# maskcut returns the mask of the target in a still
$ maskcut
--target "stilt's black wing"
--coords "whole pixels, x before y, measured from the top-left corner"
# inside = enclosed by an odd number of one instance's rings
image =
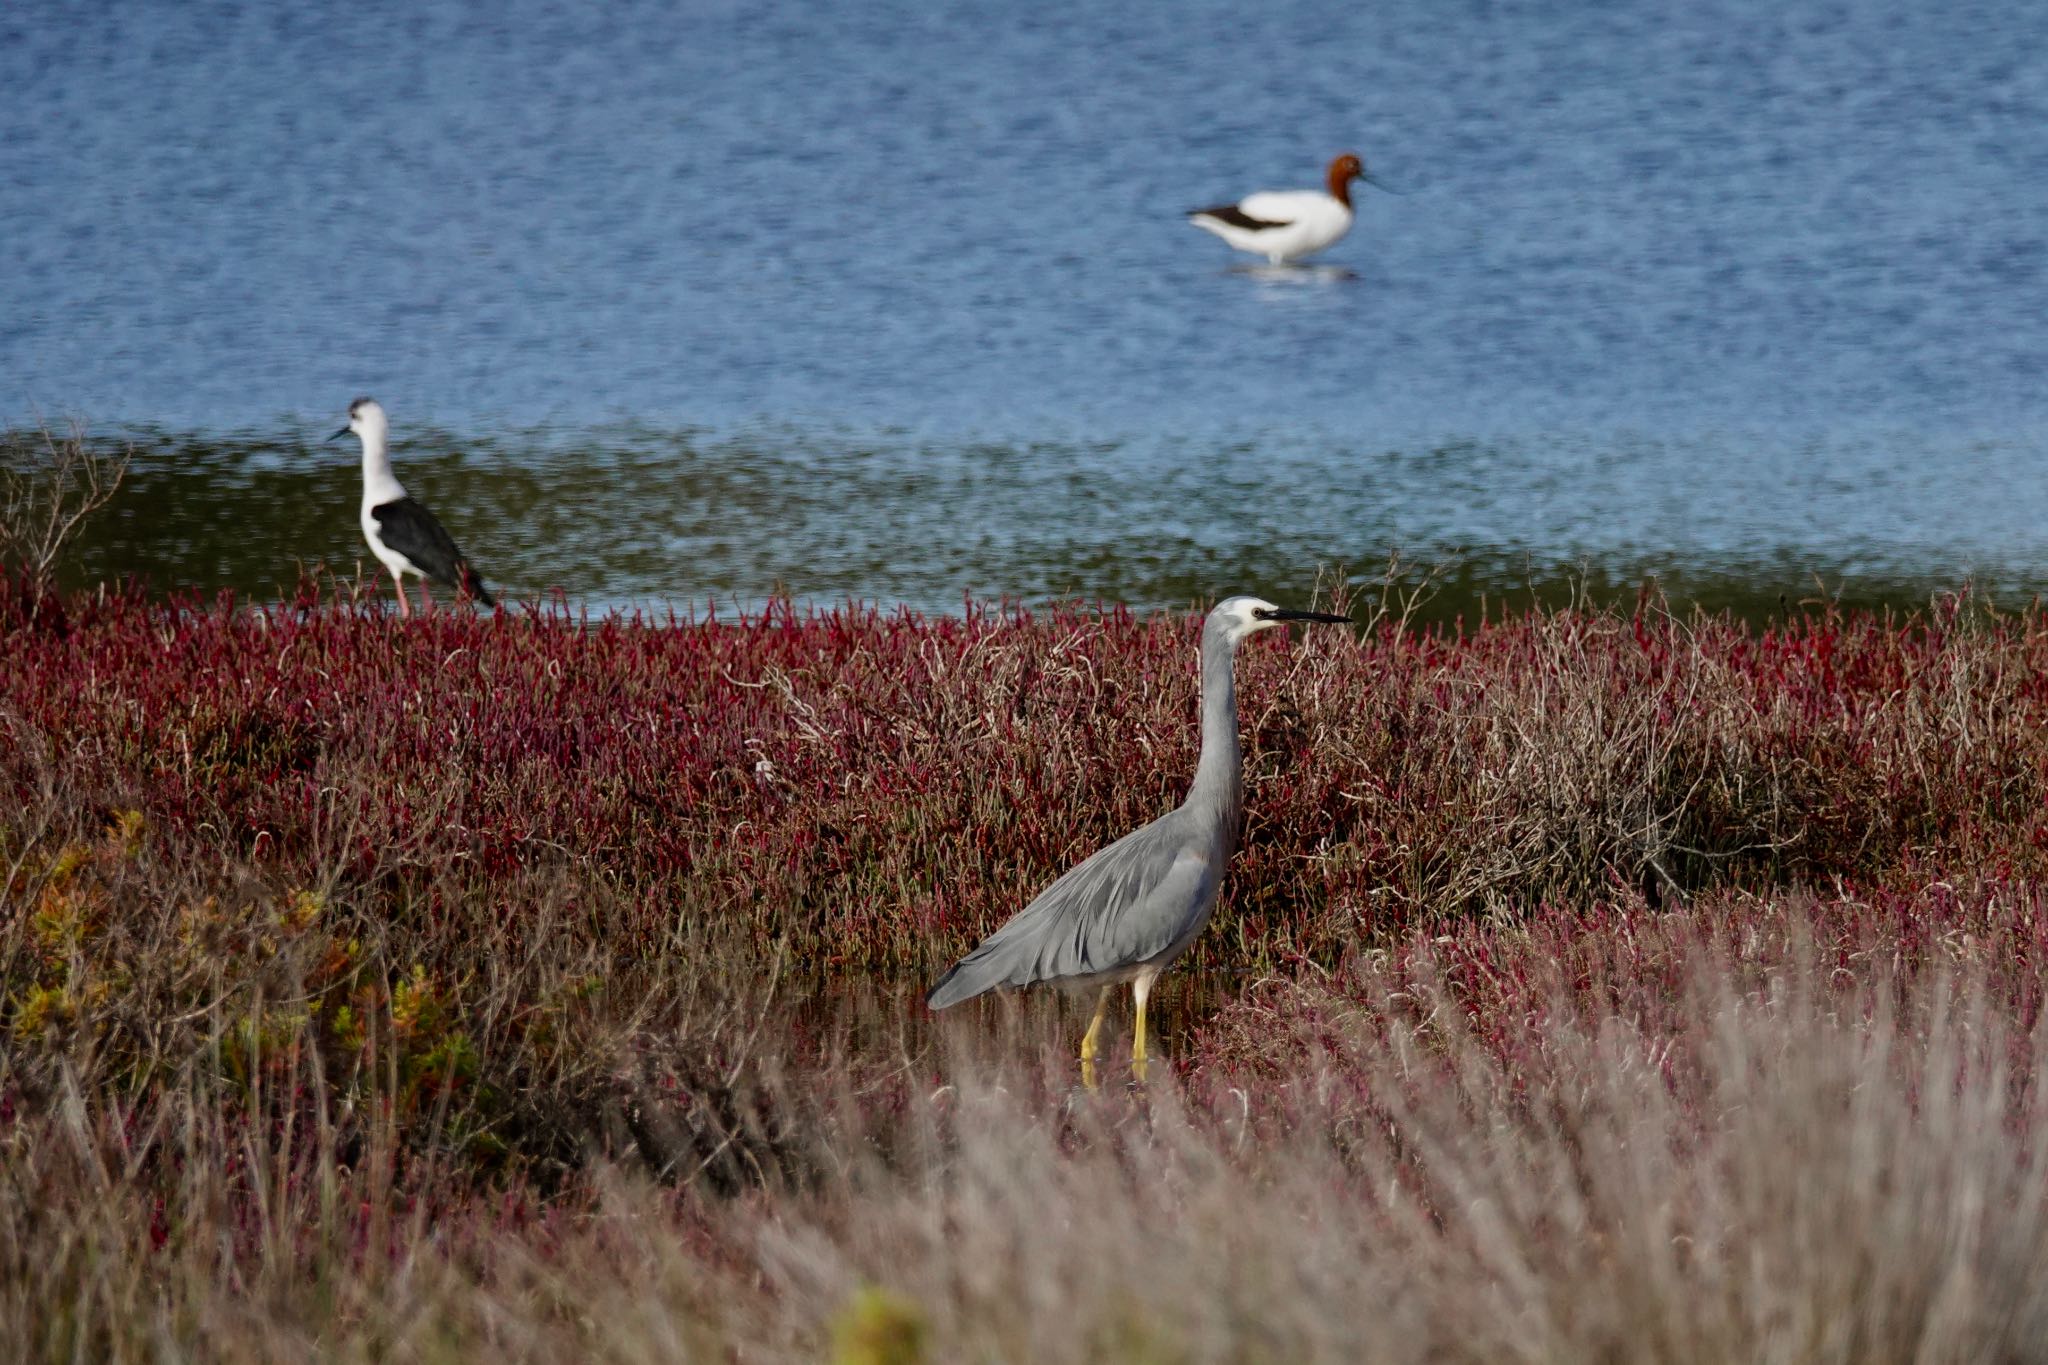
[[[477,573],[463,555],[447,531],[431,513],[410,496],[372,507],[371,514],[377,524],[380,536],[389,548],[403,555],[430,580],[468,592],[480,605],[489,607],[497,605]]]

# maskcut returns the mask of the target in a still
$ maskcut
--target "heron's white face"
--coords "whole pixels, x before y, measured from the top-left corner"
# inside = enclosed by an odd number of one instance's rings
[[[350,406],[348,430],[368,440],[382,439],[388,429],[388,419],[380,404],[370,398],[359,398]]]
[[[1209,624],[1219,629],[1230,643],[1234,645],[1251,634],[1280,625],[1282,621],[1271,617],[1280,610],[1275,604],[1252,596],[1235,596],[1218,603],[1209,615]]]

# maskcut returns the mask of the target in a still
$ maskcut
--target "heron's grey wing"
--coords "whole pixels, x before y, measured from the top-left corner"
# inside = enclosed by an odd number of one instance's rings
[[[1221,874],[1212,842],[1187,832],[1175,812],[1122,838],[1074,867],[952,968],[928,995],[928,1005],[937,1010],[993,988],[1096,975],[1135,966],[1166,953],[1185,933],[1217,890]]]
[[[463,587],[484,607],[496,605],[478,575],[441,523],[422,505],[408,496],[371,507],[370,514],[377,524],[379,534],[389,548],[405,556],[426,577],[450,587]]]

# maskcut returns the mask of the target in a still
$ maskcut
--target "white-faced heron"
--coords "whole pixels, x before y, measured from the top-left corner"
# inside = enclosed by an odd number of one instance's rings
[[[1091,855],[1065,874],[952,968],[927,995],[931,1009],[942,1009],[995,988],[1051,983],[1067,987],[1101,986],[1101,993],[1080,1050],[1084,1079],[1092,1087],[1102,1019],[1114,984],[1131,982],[1135,1003],[1133,1070],[1144,1080],[1146,1061],[1146,1002],[1153,982],[1199,935],[1216,905],[1224,869],[1240,835],[1243,774],[1232,663],[1238,644],[1253,633],[1291,621],[1349,623],[1347,616],[1284,609],[1255,597],[1239,596],[1220,601],[1206,618],[1201,644],[1203,717],[1200,755],[1190,793],[1181,806]]]
[[[411,615],[402,584],[402,574],[411,573],[424,581],[429,580],[467,594],[484,607],[495,607],[495,601],[445,528],[427,509],[408,495],[396,479],[387,453],[388,417],[376,400],[364,396],[351,403],[348,422],[330,441],[355,432],[361,439],[363,451],[363,491],[360,526],[371,549],[392,575],[402,617]]]

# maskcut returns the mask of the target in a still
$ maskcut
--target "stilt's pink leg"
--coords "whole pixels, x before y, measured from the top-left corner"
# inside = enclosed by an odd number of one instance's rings
[[[402,620],[410,617],[411,612],[409,604],[403,588],[401,575],[394,573],[393,578]]]
[[[434,605],[428,580],[422,578],[420,589],[423,601],[423,610],[427,615],[432,613]]]

